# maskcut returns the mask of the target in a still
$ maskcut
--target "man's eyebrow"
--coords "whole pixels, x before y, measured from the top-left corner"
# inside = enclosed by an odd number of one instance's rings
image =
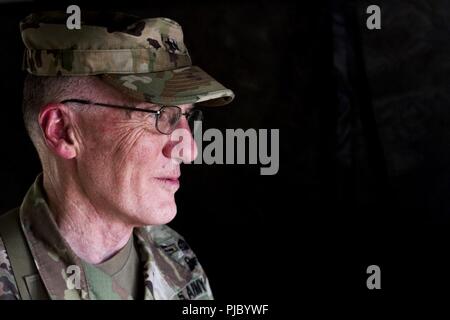
[[[158,109],[162,106],[159,105],[146,102],[140,102],[142,103],[130,104],[133,105],[137,108],[141,109],[152,110]]]

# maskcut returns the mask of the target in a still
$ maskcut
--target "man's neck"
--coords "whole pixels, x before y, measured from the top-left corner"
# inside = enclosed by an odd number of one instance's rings
[[[113,215],[96,208],[83,192],[76,187],[77,184],[72,181],[61,181],[55,180],[44,174],[44,189],[47,196],[50,209],[61,234],[76,255],[87,262],[93,264],[97,264],[105,261],[114,255],[127,244],[133,230],[133,226],[117,218]]]

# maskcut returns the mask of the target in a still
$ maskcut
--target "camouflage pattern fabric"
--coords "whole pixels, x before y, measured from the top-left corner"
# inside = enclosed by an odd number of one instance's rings
[[[200,68],[192,65],[191,58],[184,43],[182,27],[176,22],[167,18],[154,18],[144,19],[121,13],[109,13],[81,12],[81,29],[69,30],[65,23],[69,15],[63,12],[43,12],[29,15],[20,24],[22,38],[26,48],[24,58],[24,67],[29,73],[40,76],[69,76],[102,75],[106,81],[121,91],[143,101],[165,105],[177,105],[195,103],[205,106],[221,106],[233,101],[234,93],[218,82]]]
[[[12,271],[9,259],[8,258],[4,244],[0,237],[0,300],[15,300],[19,299],[19,295],[17,287]]]
[[[59,232],[45,199],[42,189],[42,176],[40,175],[28,192],[20,209],[20,217],[25,236],[40,276],[50,299],[63,300],[94,300],[99,298],[92,291],[86,275],[85,264],[71,249]],[[145,289],[144,300],[211,300],[213,297],[207,277],[193,252],[182,236],[166,225],[135,228],[134,235],[137,241],[137,247],[142,268]],[[0,299],[20,299],[14,280],[13,271],[9,263],[7,254],[0,237]],[[103,292],[103,296],[113,299],[130,299],[129,295],[110,277],[110,283],[107,287],[110,292]],[[80,271],[80,287],[76,288],[71,277],[73,273],[68,270],[76,265]]]

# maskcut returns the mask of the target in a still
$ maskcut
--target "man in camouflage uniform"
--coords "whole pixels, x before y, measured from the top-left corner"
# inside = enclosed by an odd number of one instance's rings
[[[25,125],[42,163],[43,171],[29,190],[21,206],[0,217],[0,299],[213,299],[209,282],[195,255],[182,237],[166,225],[176,214],[174,195],[179,186],[180,163],[189,163],[195,158],[197,151],[191,132],[193,120],[200,120],[201,114],[194,105],[221,106],[230,102],[235,95],[192,63],[183,41],[182,29],[178,23],[166,18],[141,19],[125,14],[108,14],[82,13],[80,29],[69,30],[66,26],[67,15],[58,11],[29,15],[20,25],[25,47],[24,66],[28,73],[25,82],[23,108]]]

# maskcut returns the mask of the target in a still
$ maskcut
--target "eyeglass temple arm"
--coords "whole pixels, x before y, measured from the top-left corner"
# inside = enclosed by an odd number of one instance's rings
[[[149,113],[160,114],[160,110],[151,110],[133,107],[121,106],[103,103],[97,103],[86,100],[78,99],[69,99],[61,101],[61,103],[72,103],[89,104],[106,107],[133,111],[141,111]]]

